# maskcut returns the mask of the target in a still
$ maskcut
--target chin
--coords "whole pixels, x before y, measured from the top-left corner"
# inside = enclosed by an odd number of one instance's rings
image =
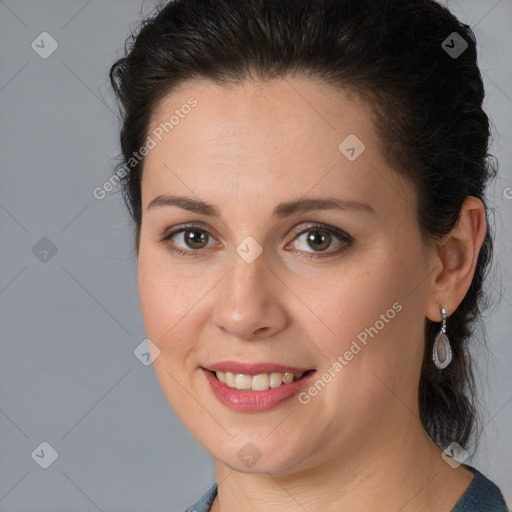
[[[216,462],[220,463],[239,473],[252,474],[270,474],[274,476],[283,476],[307,469],[303,459],[307,456],[298,452],[304,447],[300,443],[296,446],[284,446],[282,442],[272,443],[262,435],[261,439],[254,439],[254,441],[244,441],[240,443],[217,443],[213,446],[207,446],[211,443],[202,444],[206,450],[212,455]]]

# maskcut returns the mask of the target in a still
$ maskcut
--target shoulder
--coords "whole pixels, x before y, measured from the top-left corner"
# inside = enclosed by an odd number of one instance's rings
[[[195,504],[185,510],[184,512],[209,512],[212,503],[217,493],[217,483],[215,483]]]
[[[451,512],[508,512],[508,510],[503,495],[497,486],[476,469],[473,467],[465,464],[463,465],[473,473],[473,479],[465,492],[458,501]]]

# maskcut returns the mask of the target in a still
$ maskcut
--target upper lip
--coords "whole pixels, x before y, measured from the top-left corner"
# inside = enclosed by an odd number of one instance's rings
[[[309,367],[305,368],[301,367],[297,367],[269,362],[253,363],[247,363],[232,361],[222,361],[211,364],[204,368],[211,371],[217,371],[237,373],[248,375],[255,375],[267,373],[303,373],[313,368]]]

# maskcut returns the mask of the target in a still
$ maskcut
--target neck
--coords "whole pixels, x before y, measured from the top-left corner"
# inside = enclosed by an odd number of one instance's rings
[[[400,432],[396,428],[387,435],[381,435],[377,442],[356,443],[350,449],[337,452],[321,464],[296,473],[277,476],[271,473],[251,474],[236,472],[216,459],[215,468],[218,485],[218,493],[210,512],[231,512],[242,510],[249,512],[275,512],[279,511],[302,512],[332,512],[342,510],[354,512],[373,510],[384,512],[426,512],[451,510],[471,481],[472,473],[462,466],[454,470],[441,458],[441,451],[425,433],[418,418],[411,422],[416,426],[406,425]]]

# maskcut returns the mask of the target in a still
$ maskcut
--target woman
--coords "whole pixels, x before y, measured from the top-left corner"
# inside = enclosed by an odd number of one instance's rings
[[[127,52],[111,69],[111,82],[122,106],[123,194],[134,220],[142,312],[158,379],[174,411],[215,461],[216,483],[189,511],[340,511],[506,511],[501,491],[478,470],[464,462],[476,437],[472,363],[466,347],[481,304],[483,279],[492,254],[492,238],[487,226],[484,190],[494,171],[488,161],[489,121],[482,108],[484,90],[477,63],[473,31],[434,0],[174,0],[162,6],[158,15],[146,20]]]

